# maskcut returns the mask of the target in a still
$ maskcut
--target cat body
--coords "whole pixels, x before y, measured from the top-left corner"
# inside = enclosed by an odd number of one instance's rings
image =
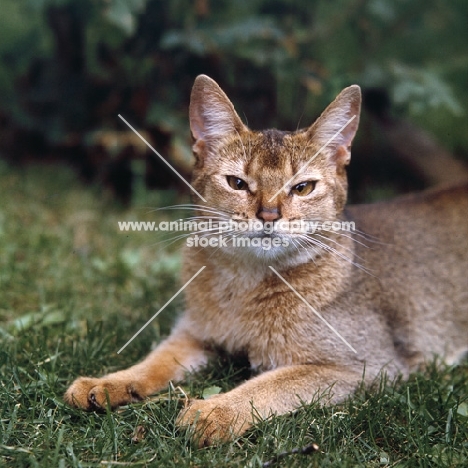
[[[278,246],[266,249],[257,244],[237,247],[223,245],[204,248],[185,247],[182,279],[185,284],[198,274],[186,287],[186,308],[169,337],[138,365],[100,378],[78,378],[64,396],[69,403],[87,409],[105,407],[107,394],[113,407],[140,399],[184,377],[185,371],[202,367],[218,346],[232,353],[246,353],[253,368],[261,373],[228,393],[193,402],[179,415],[178,424],[193,427],[202,446],[243,433],[257,419],[288,412],[326,392],[328,401],[337,402],[351,394],[363,380],[370,384],[383,369],[390,377],[405,375],[436,355],[456,363],[468,350],[468,283],[465,273],[468,266],[468,185],[407,196],[390,202],[345,208],[347,185],[345,169],[350,160],[350,146],[359,121],[360,91],[356,85],[345,89],[310,128],[294,132],[268,131],[252,132],[241,122],[228,98],[212,79],[201,75],[196,81],[192,92],[190,115],[196,161],[192,184],[205,201],[193,205],[199,220],[260,222],[264,229],[239,232],[230,228],[221,232],[229,242],[242,236],[250,240],[278,240]],[[320,230],[311,234],[280,226],[282,222],[301,221],[354,223],[356,231]]]
[[[298,363],[322,364],[331,361],[362,373],[365,364],[367,373],[373,378],[384,366],[389,374],[411,371],[428,357],[443,356],[450,362],[455,362],[468,348],[468,329],[468,280],[464,276],[462,268],[468,261],[466,242],[468,238],[468,187],[462,187],[405,197],[386,203],[348,207],[346,215],[369,236],[340,239],[343,255],[354,257],[357,263],[353,264],[330,253],[308,262],[284,268],[279,261],[269,261],[294,289],[285,284],[263,263],[252,266],[252,258],[232,260],[229,256],[222,260],[205,249],[186,253],[187,260],[183,278],[188,281],[202,265],[207,265],[199,284],[189,284],[186,295],[192,299],[179,326],[189,330],[203,341],[221,346],[231,353],[246,352],[253,368],[263,371]],[[296,295],[294,290],[300,293],[358,352],[354,354]],[[432,233],[421,243],[421,232]],[[447,226],[461,226],[456,231],[447,231]]]

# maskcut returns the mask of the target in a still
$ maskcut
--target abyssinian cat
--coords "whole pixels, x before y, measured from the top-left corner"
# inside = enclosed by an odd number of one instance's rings
[[[351,394],[362,381],[371,383],[383,369],[390,377],[407,374],[437,354],[449,362],[457,362],[468,350],[468,185],[449,189],[434,190],[378,204],[345,207],[347,188],[346,167],[350,161],[350,146],[358,126],[361,98],[359,86],[346,87],[310,128],[289,133],[277,130],[251,131],[242,123],[229,99],[213,80],[203,75],[196,79],[191,96],[190,119],[196,162],[193,173],[193,186],[203,198],[193,206],[200,220],[229,221],[254,221],[265,229],[224,230],[222,234],[229,240],[241,235],[253,242],[240,248],[221,244],[203,248],[185,247],[183,281],[188,282],[201,268],[205,267],[186,288],[186,308],[169,337],[141,362],[130,368],[98,378],[79,377],[65,393],[66,402],[85,409],[105,408],[107,397],[113,407],[141,399],[167,386],[169,381],[182,380],[186,372],[203,366],[217,346],[233,353],[245,351],[253,368],[261,373],[227,393],[192,402],[178,417],[178,425],[192,427],[202,446],[242,434],[257,418],[289,412],[325,391],[329,402],[338,402]],[[320,222],[355,222],[355,231],[325,230],[306,232],[289,227],[297,220]],[[269,250],[253,240],[277,240]]]

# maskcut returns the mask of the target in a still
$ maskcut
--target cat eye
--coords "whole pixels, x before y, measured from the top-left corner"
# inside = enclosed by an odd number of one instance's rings
[[[235,190],[247,190],[248,188],[248,184],[243,180],[237,177],[233,176],[227,176],[227,181],[230,187]]]
[[[302,196],[306,196],[310,194],[314,189],[316,184],[316,181],[307,181],[298,184],[292,188],[290,193],[294,195]]]

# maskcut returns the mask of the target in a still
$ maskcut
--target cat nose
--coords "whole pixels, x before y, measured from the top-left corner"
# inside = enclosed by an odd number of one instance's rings
[[[281,214],[277,208],[268,208],[262,207],[256,215],[257,217],[258,218],[266,222],[270,222],[275,221],[281,218]]]

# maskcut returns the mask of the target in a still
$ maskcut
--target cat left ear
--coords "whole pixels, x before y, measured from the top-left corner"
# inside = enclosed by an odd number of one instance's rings
[[[347,165],[350,160],[350,147],[356,133],[359,122],[361,102],[361,91],[359,85],[354,85],[345,88],[325,110],[313,125],[307,131],[311,138],[320,145],[332,150],[334,161],[340,165]]]
[[[239,133],[248,130],[241,120],[236,112],[232,103],[214,80],[205,75],[199,75],[195,81],[192,90],[189,111],[190,123],[191,131],[195,141],[193,148],[194,153],[200,157],[204,151],[213,147],[216,142],[230,134],[235,133]]]

